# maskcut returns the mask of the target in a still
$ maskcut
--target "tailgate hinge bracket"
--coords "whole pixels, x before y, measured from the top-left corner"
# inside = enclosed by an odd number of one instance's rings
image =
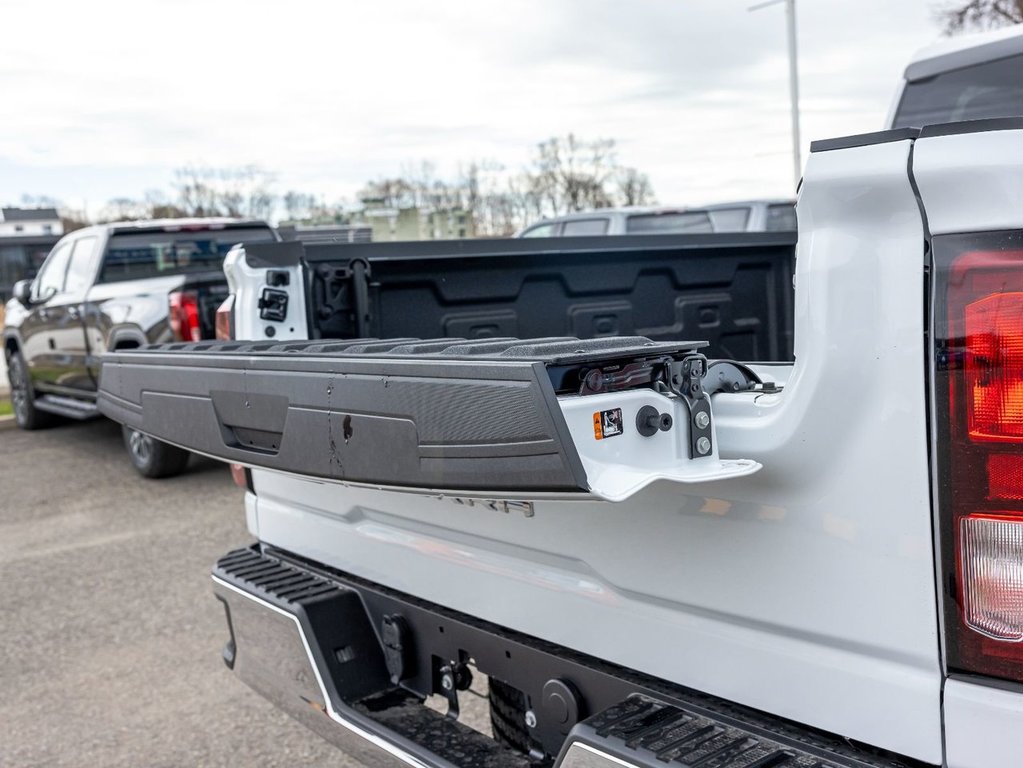
[[[704,387],[704,380],[707,374],[708,366],[707,358],[699,353],[684,357],[681,361],[672,361],[669,365],[669,388],[685,402],[689,412],[689,459],[696,459],[710,456],[713,451],[713,423],[710,398]]]

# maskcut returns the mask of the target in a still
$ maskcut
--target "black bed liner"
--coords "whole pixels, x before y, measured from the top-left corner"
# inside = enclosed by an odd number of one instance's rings
[[[585,473],[557,401],[556,384],[592,366],[610,366],[652,358],[680,358],[703,347],[703,342],[655,342],[639,336],[581,340],[561,337],[544,339],[415,339],[267,342],[209,342],[157,345],[105,355],[100,382],[99,407],[108,417],[170,443],[229,461],[334,480],[441,490],[588,491]]]
[[[246,246],[249,267],[304,266],[308,335],[312,338],[398,337],[421,336],[480,338],[490,336],[525,338],[552,336],[578,337],[641,336],[661,341],[695,337],[709,341],[708,354],[716,358],[750,361],[788,361],[792,360],[793,284],[796,233],[717,233],[697,235],[639,235],[347,244],[272,243]]]

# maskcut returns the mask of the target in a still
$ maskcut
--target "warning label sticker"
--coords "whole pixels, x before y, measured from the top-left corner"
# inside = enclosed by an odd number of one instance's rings
[[[595,412],[593,416],[594,435],[596,440],[600,440],[623,434],[623,421],[622,410],[619,408]]]

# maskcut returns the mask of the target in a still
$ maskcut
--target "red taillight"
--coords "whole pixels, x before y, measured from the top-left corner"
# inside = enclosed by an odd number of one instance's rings
[[[938,453],[938,473],[941,555],[945,590],[947,661],[950,669],[1023,681],[1023,250],[1004,250],[1004,246],[1020,240],[1016,233],[990,233],[974,236],[960,235],[935,238],[934,249],[937,279],[935,322]]]
[[[253,489],[251,478],[251,471],[243,465],[236,463],[230,463],[230,470],[233,482],[238,486],[251,492]]]
[[[196,293],[191,291],[176,291],[169,294],[169,323],[174,339],[178,341],[202,341],[202,335],[200,322],[198,297]]]
[[[969,434],[973,440],[1023,442],[1023,292],[992,293],[965,306],[965,381]]]
[[[215,338],[222,340],[229,340],[234,339],[234,308],[235,298],[234,294],[230,294],[222,303],[218,308],[215,315]]]

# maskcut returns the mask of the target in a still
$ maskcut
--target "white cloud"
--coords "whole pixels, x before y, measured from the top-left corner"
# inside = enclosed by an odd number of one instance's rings
[[[17,201],[24,192],[99,203],[116,194],[139,195],[147,188],[168,186],[173,167],[192,161],[221,166],[256,163],[278,173],[280,188],[298,187],[330,196],[352,195],[367,178],[396,173],[404,164],[431,159],[442,173],[453,173],[459,161],[492,157],[514,168],[526,162],[533,143],[566,132],[617,138],[622,161],[648,171],[662,202],[691,203],[738,197],[789,194],[791,187],[784,18],[781,6],[749,14],[740,0],[521,0],[513,4],[463,0],[347,2],[295,2],[56,0],[46,3],[12,0],[3,9],[5,40],[0,56],[0,200]],[[912,52],[937,36],[926,1],[866,0],[852,4],[821,0],[799,0],[804,139],[879,129],[903,66]]]

